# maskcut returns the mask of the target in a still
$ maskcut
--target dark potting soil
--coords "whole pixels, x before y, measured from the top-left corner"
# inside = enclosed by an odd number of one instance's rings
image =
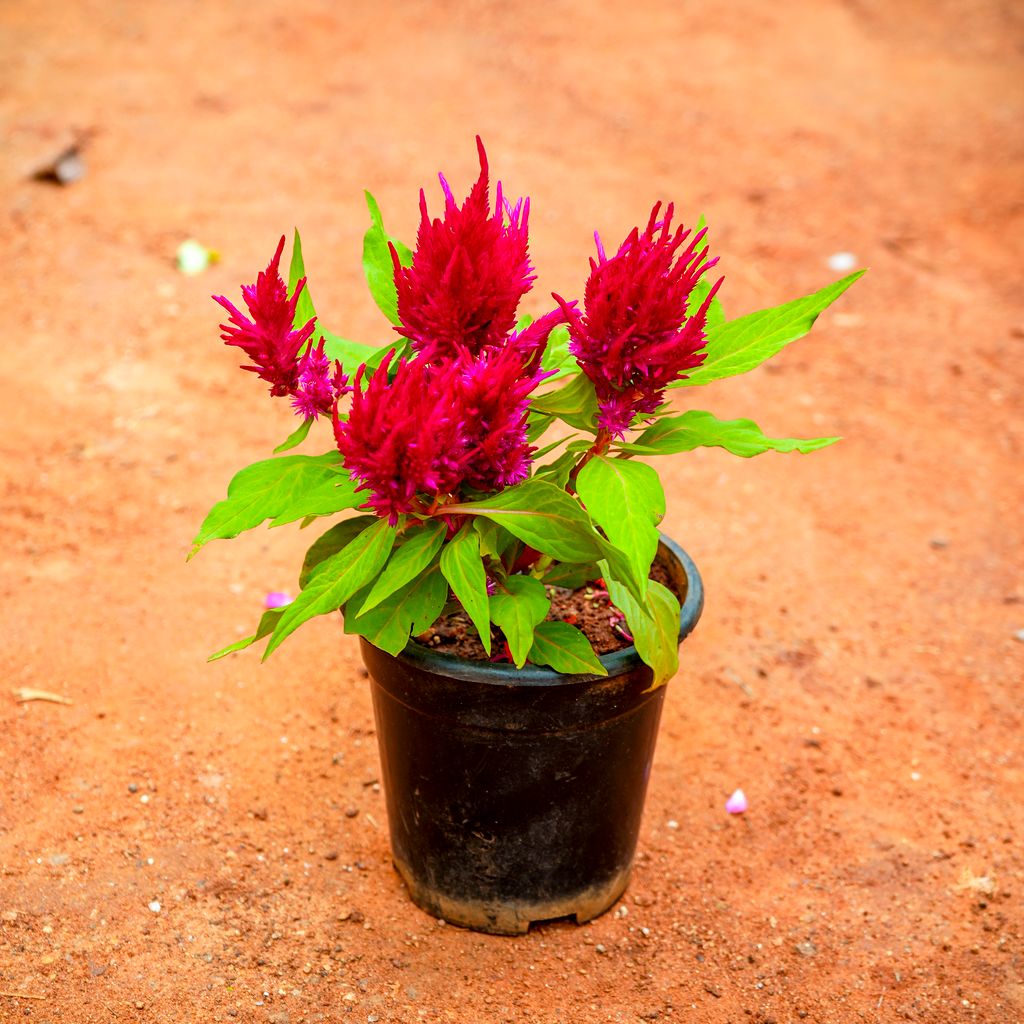
[[[581,630],[598,653],[602,655],[631,646],[624,617],[611,603],[607,592],[598,580],[574,590],[550,586],[545,588],[552,604],[546,620],[566,622]],[[492,627],[492,656],[487,656],[476,630],[465,612],[459,611],[442,617],[415,641],[440,652],[473,660],[503,660],[504,642],[500,632]],[[676,588],[665,567],[659,562],[655,562],[649,577],[676,592]]]

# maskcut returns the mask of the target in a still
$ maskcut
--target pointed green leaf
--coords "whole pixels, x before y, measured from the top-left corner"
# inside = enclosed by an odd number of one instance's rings
[[[528,416],[527,425],[527,439],[531,444],[539,439],[544,433],[553,421],[554,417],[550,415],[538,413],[531,410]]]
[[[585,374],[579,373],[572,377],[567,383],[557,390],[531,399],[530,406],[532,411],[554,415],[576,428],[594,432],[599,409],[593,384]]]
[[[575,562],[593,560],[600,556],[600,538],[586,513],[575,499],[562,489],[544,480],[530,479],[484,500],[447,506],[446,512],[486,516],[532,547],[561,561]]]
[[[355,493],[355,485],[344,472],[339,472],[341,457],[337,450],[318,456],[292,455],[257,462],[240,471],[229,484],[227,498],[213,506],[194,540],[190,559],[208,541],[218,538],[231,538],[270,519],[274,527],[309,516],[329,515],[357,505],[362,501]]]
[[[482,517],[478,517],[473,520],[473,527],[479,536],[480,552],[482,557],[501,562],[512,545],[516,543],[514,536],[496,523]]]
[[[672,678],[678,669],[680,606],[677,598],[668,588],[654,580],[649,581],[647,597],[643,605],[636,601],[626,588],[617,582],[608,566],[604,563],[605,580],[612,603],[625,617],[638,654],[654,673],[652,688],[662,685]]]
[[[713,281],[705,273],[697,282],[691,291],[687,299],[687,317],[693,316],[707,297],[713,285]],[[706,320],[706,331],[710,332],[726,323],[725,315],[720,301],[716,294],[709,305]]]
[[[409,533],[409,537],[393,554],[360,608],[359,615],[363,616],[387,597],[402,588],[421,573],[433,560],[445,539],[447,528],[441,521],[429,521]]]
[[[307,417],[296,430],[291,433],[285,441],[272,450],[274,454],[279,454],[298,446],[307,436],[313,422],[313,417]]]
[[[227,646],[208,657],[207,662],[212,662],[220,659],[231,653],[245,649],[271,633],[284,610],[283,607],[266,610],[262,615],[256,633]]]
[[[622,452],[643,455],[671,454],[693,450],[698,447],[721,447],[735,455],[748,458],[768,451],[808,453],[831,445],[841,438],[835,437],[804,439],[789,438],[777,439],[766,437],[754,421],[747,419],[723,421],[704,411],[692,410],[680,416],[660,420],[638,437],[634,443],[624,443],[617,446]]]
[[[358,590],[373,578],[384,564],[394,544],[397,531],[384,520],[378,520],[375,524],[357,536],[343,549],[323,561],[293,602],[284,609],[264,654],[264,660],[300,625],[312,617],[337,611]]]
[[[559,561],[575,563],[591,562],[603,557],[611,562],[622,579],[627,581],[638,600],[642,598],[643,584],[637,578],[626,555],[597,532],[585,510],[564,490],[544,480],[533,478],[481,501],[446,506],[447,512],[486,516],[538,551]]]
[[[377,517],[372,515],[362,515],[334,525],[316,540],[306,552],[299,579],[299,588],[304,588],[316,569],[328,558],[344,548],[357,536],[377,521]]]
[[[339,361],[347,374],[351,377],[359,365],[375,357],[381,351],[377,347],[343,338],[335,334],[324,331],[322,335],[324,343],[324,351],[328,359]]]
[[[777,353],[788,344],[809,332],[819,314],[866,272],[862,269],[810,295],[773,308],[752,313],[709,329],[705,347],[707,354],[703,364],[673,386],[695,386],[747,372]]]
[[[543,584],[573,590],[597,580],[601,575],[601,571],[595,562],[579,564],[558,562],[554,564],[543,576]]]
[[[665,495],[658,475],[652,467],[636,462],[596,455],[585,465],[575,481],[578,492],[592,518],[601,526],[611,543],[625,553],[644,589],[658,546],[659,539],[657,526],[665,515]]]
[[[292,255],[290,263],[288,288],[289,294],[293,294],[299,279],[306,276],[299,232],[296,228],[294,232]],[[307,282],[299,296],[293,320],[293,327],[297,329],[303,326],[312,318],[316,318],[316,313]]]
[[[403,267],[412,263],[412,252],[404,244],[386,233],[380,209],[374,197],[367,191],[365,195],[371,218],[371,226],[364,236],[363,257],[364,273],[371,293],[377,305],[393,324],[400,325],[397,309],[397,291],[394,279],[394,266],[388,242],[393,244]]]
[[[504,634],[517,669],[523,666],[533,646],[535,627],[544,620],[550,608],[550,601],[541,582],[530,576],[514,575],[507,578],[496,593],[489,597],[490,616]]]
[[[443,548],[440,563],[441,571],[476,628],[487,655],[491,651],[490,622],[486,584],[486,575],[481,557],[479,535],[467,525]]]
[[[534,479],[541,479],[551,483],[561,489],[565,488],[572,470],[579,460],[576,454],[571,452],[566,452],[550,463],[535,469]]]
[[[346,608],[344,627],[346,633],[363,635],[370,643],[395,656],[404,649],[411,636],[417,636],[431,626],[443,611],[449,591],[448,583],[442,574],[439,566],[436,562],[424,572],[387,597],[371,610],[350,617]]]
[[[566,622],[546,622],[539,623],[535,630],[534,642],[529,654],[529,661],[537,665],[546,665],[561,673],[607,676],[607,670],[601,662],[583,633]]]
[[[553,382],[571,374],[579,372],[579,365],[569,349],[569,331],[565,325],[559,325],[550,332],[542,358],[542,368],[546,371],[556,371],[553,375],[545,379],[549,382]]]

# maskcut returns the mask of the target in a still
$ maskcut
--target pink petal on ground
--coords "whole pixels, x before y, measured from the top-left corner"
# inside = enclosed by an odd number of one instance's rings
[[[293,600],[292,596],[285,592],[270,592],[266,595],[265,602],[266,609],[273,609],[283,607],[289,605]]]
[[[725,805],[726,811],[731,814],[741,814],[748,810],[748,801],[742,789],[737,789],[730,797]]]

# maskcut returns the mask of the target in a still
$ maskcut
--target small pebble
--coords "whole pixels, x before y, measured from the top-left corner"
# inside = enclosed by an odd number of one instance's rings
[[[137,783],[133,782],[128,784],[128,791],[133,794],[137,792],[139,787]]]
[[[670,829],[675,830],[679,828],[679,823],[675,820],[669,820],[667,823],[667,827]]]
[[[148,905],[149,910],[155,913],[159,913],[161,910],[161,905],[159,901],[153,899]]]
[[[725,804],[725,808],[728,813],[736,815],[742,814],[748,810],[749,804],[747,799],[742,789],[736,789]]]
[[[944,549],[948,547],[950,542],[946,537],[934,537],[930,539],[929,543],[932,548],[938,550]]]
[[[845,251],[840,251],[829,256],[827,260],[827,264],[830,270],[841,273],[845,273],[853,270],[857,263],[857,258],[853,253]]]
[[[178,271],[188,276],[194,276],[200,274],[218,259],[218,254],[204,246],[194,239],[189,239],[180,244],[176,253],[176,263]]]
[[[1018,629],[1014,634],[1015,639],[1020,642],[1024,642],[1024,629]]]
[[[347,807],[344,813],[347,818],[353,818],[357,816],[359,812],[358,808],[354,807]]]

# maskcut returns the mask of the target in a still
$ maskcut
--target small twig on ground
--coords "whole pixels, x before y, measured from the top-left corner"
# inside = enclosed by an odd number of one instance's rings
[[[42,995],[5,991],[0,991],[0,997],[16,998],[21,999],[27,999],[41,1001],[45,1000],[47,997]]]
[[[364,817],[375,829],[379,829],[379,825],[375,819],[369,812],[364,813]]]
[[[47,691],[32,688],[22,687],[12,691],[18,703],[23,703],[31,701],[45,701],[67,705],[73,704],[72,700],[61,695]]]

